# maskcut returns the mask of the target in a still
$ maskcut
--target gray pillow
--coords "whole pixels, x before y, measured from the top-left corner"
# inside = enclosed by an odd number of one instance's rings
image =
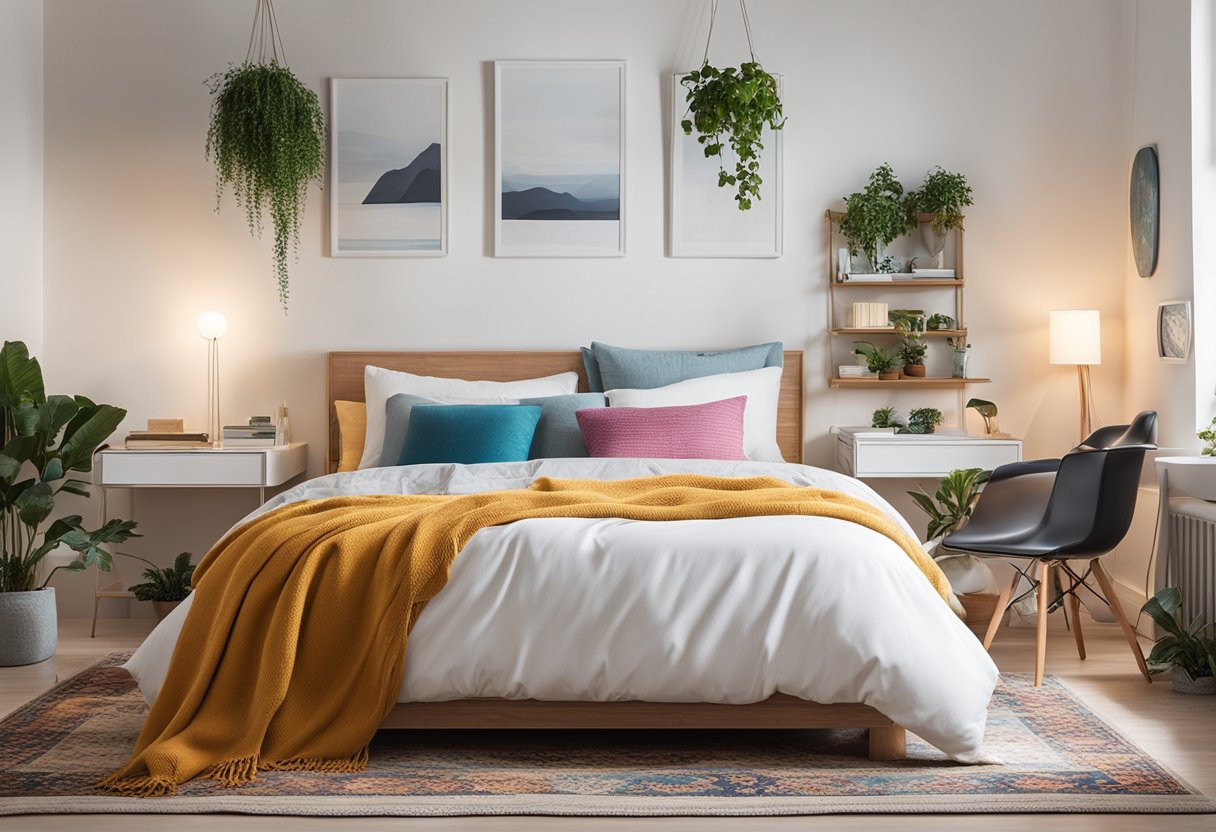
[[[398,466],[404,447],[409,425],[410,414],[414,406],[442,404],[442,402],[411,394],[399,393],[388,398],[385,405],[385,429],[384,442],[379,462],[380,467]]]
[[[521,399],[519,404],[541,406],[541,415],[534,434],[528,459],[578,457],[588,457],[589,453],[575,415],[576,410],[606,407],[606,399],[602,393],[583,393],[567,395]]]
[[[718,352],[643,350],[621,348],[593,341],[590,348],[583,348],[582,353],[590,389],[597,392],[618,389],[652,389],[693,378],[752,370],[773,366],[783,367],[783,343],[773,342]]]

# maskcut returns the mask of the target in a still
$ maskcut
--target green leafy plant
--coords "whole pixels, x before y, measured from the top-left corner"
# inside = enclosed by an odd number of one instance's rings
[[[735,200],[740,211],[750,210],[753,199],[760,200],[759,152],[763,150],[762,135],[766,125],[774,130],[782,130],[785,120],[776,79],[753,60],[734,67],[716,68],[707,63],[681,78],[681,84],[687,88],[688,117],[680,122],[685,135],[692,135],[694,130],[707,158],[718,157],[719,165],[718,187],[736,187]],[[734,173],[728,172],[722,161],[722,151],[727,142],[736,157]]]
[[[317,95],[296,78],[291,70],[275,61],[255,62],[248,60],[212,76],[207,83],[213,97],[205,153],[215,163],[217,172],[217,209],[225,187],[231,187],[238,205],[244,208],[251,233],[260,237],[263,211],[269,212],[274,231],[273,256],[280,300],[286,312],[289,290],[288,250],[298,247],[300,221],[310,181],[321,183],[325,160],[325,120]]]
[[[962,527],[971,516],[975,502],[983,486],[990,478],[992,472],[979,468],[955,469],[941,480],[934,495],[930,496],[923,488],[907,492],[929,517],[927,540],[933,540],[946,535]]]
[[[161,568],[142,558],[137,558],[149,564],[149,568],[145,569],[142,575],[144,582],[132,585],[130,589],[138,600],[171,602],[183,600],[191,592],[191,581],[195,567],[191,562],[192,552],[179,553],[170,567]]]
[[[1167,634],[1158,639],[1146,660],[1153,672],[1174,668],[1180,669],[1193,681],[1199,678],[1216,675],[1216,642],[1202,634],[1212,625],[1203,623],[1203,615],[1199,614],[1187,625],[1183,625],[1182,610],[1182,596],[1178,587],[1170,586],[1159,591],[1143,605],[1141,612],[1147,615]]]
[[[964,220],[963,208],[973,205],[972,196],[973,192],[964,175],[947,171],[938,166],[928,172],[920,189],[911,193],[915,211],[935,214],[929,225],[935,233],[941,235],[952,229],[961,228]]]
[[[915,333],[923,332],[925,328],[924,311],[920,309],[894,309],[888,311],[888,319],[898,334],[906,336]]]
[[[942,423],[944,417],[940,410],[933,408],[917,408],[909,411],[909,415],[907,429],[910,434],[933,434],[936,427]]]
[[[990,434],[994,432],[994,421],[998,414],[998,408],[993,402],[976,398],[972,398],[966,403],[965,407],[969,409],[975,409],[984,420],[986,433]]]
[[[905,427],[904,423],[897,415],[895,407],[883,407],[873,411],[871,426],[877,428],[895,428],[897,432],[902,431]]]
[[[951,316],[940,313],[935,313],[927,319],[927,328],[934,331],[941,330],[952,330],[955,326],[955,319]]]
[[[85,529],[81,515],[61,516],[40,532],[54,510],[57,496],[63,492],[88,497],[90,483],[71,474],[91,472],[94,452],[120,424],[127,411],[107,404],[97,404],[83,396],[46,395],[41,367],[23,342],[5,342],[0,350],[0,592],[23,592],[45,587],[56,570],[81,571],[91,566],[108,572],[112,557],[105,547],[134,537],[135,522],[112,519],[96,530]],[[77,554],[70,564],[52,569],[41,583],[36,582],[39,565],[45,556],[62,544]]]
[[[899,360],[894,350],[889,350],[879,347],[867,341],[857,341],[855,345],[854,354],[863,356],[866,360],[867,368],[870,372],[881,373],[891,372],[899,368]]]
[[[897,347],[899,358],[905,366],[912,365],[923,364],[927,354],[928,346],[925,341],[915,338],[909,338],[900,343]]]
[[[1197,432],[1197,437],[1206,443],[1205,447],[1201,451],[1201,455],[1206,456],[1216,456],[1216,418],[1213,418],[1211,424],[1206,428],[1202,429]]]
[[[851,254],[863,253],[875,269],[879,266],[878,249],[915,228],[917,224],[915,208],[905,196],[903,186],[895,177],[890,164],[883,164],[872,173],[864,189],[845,198],[846,211],[839,225],[840,234],[847,240]]]

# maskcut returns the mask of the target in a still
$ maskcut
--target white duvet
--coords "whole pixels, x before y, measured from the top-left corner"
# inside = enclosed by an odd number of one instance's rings
[[[478,531],[457,558],[448,585],[426,606],[409,638],[405,672],[398,701],[436,701],[470,697],[751,703],[779,692],[821,703],[864,702],[961,762],[977,762],[997,669],[979,643],[896,544],[865,527],[829,518],[787,516],[652,523],[611,519],[534,519]],[[540,476],[610,480],[667,473],[778,477],[795,485],[832,488],[872,501],[907,528],[905,521],[867,486],[851,478],[817,468],[783,463],[613,459],[563,459],[477,465],[426,465],[371,469],[316,478],[275,497],[250,517],[292,502],[339,495],[389,493],[462,493],[521,488]],[[160,689],[191,598],[160,624],[126,664],[150,702]]]

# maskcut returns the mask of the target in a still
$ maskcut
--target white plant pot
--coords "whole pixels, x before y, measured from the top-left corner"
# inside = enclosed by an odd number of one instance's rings
[[[1192,680],[1181,668],[1171,667],[1170,676],[1173,688],[1177,692],[1187,694],[1211,695],[1216,693],[1216,676],[1205,676]]]
[[[53,587],[39,590],[20,592],[0,592],[0,666],[27,665],[43,661],[54,655],[57,645],[56,595]]]

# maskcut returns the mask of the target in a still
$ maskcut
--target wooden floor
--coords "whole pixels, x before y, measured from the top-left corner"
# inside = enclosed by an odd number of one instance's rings
[[[92,832],[139,830],[287,830],[305,832],[329,829],[502,832],[587,832],[647,829],[663,832],[758,832],[762,830],[897,830],[911,832],[983,828],[984,832],[1074,830],[1116,831],[1167,828],[1171,832],[1216,831],[1216,816],[1072,815],[910,816],[846,816],[774,818],[669,818],[647,819],[507,817],[434,819],[376,818],[342,819],[211,816],[51,816],[0,818],[0,830],[88,830]],[[1047,670],[1062,677],[1092,709],[1208,795],[1216,792],[1216,698],[1174,695],[1165,679],[1148,686],[1141,678],[1117,627],[1084,621],[1089,659],[1078,661],[1071,636],[1061,628],[1049,634]],[[50,661],[30,667],[0,669],[0,714],[6,713],[110,651],[137,646],[151,622],[136,620],[101,621],[97,640],[89,640],[86,621],[62,624],[58,654]],[[1002,670],[1027,672],[1033,668],[1033,628],[1002,628],[993,647],[993,655]]]

